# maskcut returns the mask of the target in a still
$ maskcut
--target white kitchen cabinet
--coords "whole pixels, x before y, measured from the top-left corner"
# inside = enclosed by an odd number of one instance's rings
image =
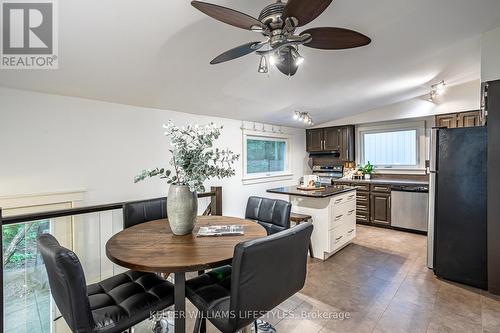
[[[356,190],[351,191],[324,198],[316,198],[300,196],[290,196],[290,201],[292,204],[292,211],[295,213],[311,215],[314,227],[311,239],[313,249],[314,257],[323,260],[325,260],[352,242],[356,236]]]

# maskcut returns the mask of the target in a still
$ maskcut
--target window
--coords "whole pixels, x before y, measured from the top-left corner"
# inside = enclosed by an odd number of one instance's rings
[[[49,232],[66,246],[72,244],[74,234],[72,234],[73,225],[71,217],[62,217],[57,219],[32,221],[16,224],[2,226],[3,269],[4,307],[4,333],[21,333],[38,332],[42,333],[59,332],[69,332],[69,329],[58,329],[66,324],[57,311],[50,294],[48,279],[43,261],[40,253],[37,249],[36,239],[40,234]],[[0,197],[0,206],[4,208],[4,216],[8,216],[63,209],[67,209],[80,205],[84,197],[84,192],[65,192],[36,195]]]
[[[247,174],[264,173],[281,172],[285,171],[286,141],[270,140],[267,139],[247,138]]]
[[[423,169],[422,163],[425,159],[425,150],[425,141],[424,129],[426,125],[422,122],[414,122],[403,124],[393,124],[382,126],[373,126],[360,128],[358,137],[360,149],[360,164],[365,164],[369,162],[378,169]]]
[[[243,139],[243,151],[244,175],[243,180],[265,180],[267,178],[271,178],[287,176],[291,176],[289,169],[289,139],[286,135],[273,133],[264,133],[249,131],[244,131]]]

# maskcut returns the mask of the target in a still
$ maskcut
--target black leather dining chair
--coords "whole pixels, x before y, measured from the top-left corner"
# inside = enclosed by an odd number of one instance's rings
[[[246,208],[245,217],[247,219],[251,219],[256,221],[266,229],[268,235],[276,233],[290,228],[290,219],[291,205],[288,201],[251,196],[248,200]]]
[[[123,209],[123,228],[125,229],[138,224],[150,221],[167,218],[167,197],[155,199],[132,202],[124,204]]]
[[[153,311],[161,311],[174,303],[174,288],[172,284],[154,274],[131,271],[126,272],[87,286],[85,276],[79,259],[72,251],[61,246],[51,234],[41,234],[36,241],[46,267],[51,293],[57,306],[72,332],[81,333],[99,332],[104,333],[121,332],[148,318]]]
[[[259,239],[240,243],[235,247],[232,266],[224,266],[192,279],[186,282],[186,294],[189,300],[198,308],[199,312],[194,331],[195,333],[204,332],[205,326],[204,321],[208,318],[213,325],[223,333],[234,333],[249,325],[303,288],[305,282],[307,267],[308,248],[313,227],[312,223],[304,223],[293,228]]]

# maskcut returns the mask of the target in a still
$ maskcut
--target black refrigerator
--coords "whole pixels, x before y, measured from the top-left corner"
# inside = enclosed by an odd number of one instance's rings
[[[488,273],[489,277],[488,282],[488,287],[490,292],[500,295],[500,80],[485,83],[483,95],[485,108],[488,114],[488,190]]]
[[[478,127],[446,129],[433,129],[435,162],[433,171],[434,184],[434,225],[433,268],[435,273],[438,277],[484,289],[487,288],[487,133],[486,126]]]

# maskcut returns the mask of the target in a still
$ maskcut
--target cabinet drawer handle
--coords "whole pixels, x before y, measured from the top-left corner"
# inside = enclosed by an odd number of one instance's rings
[[[350,229],[352,230],[348,231],[349,235],[350,234],[356,229]]]
[[[341,237],[335,238],[335,241],[338,241],[343,238],[343,236],[339,236]]]
[[[339,215],[334,218],[337,220],[343,217],[343,214]]]
[[[375,186],[374,189],[374,190],[387,191],[388,189],[389,188],[383,187],[379,187]]]
[[[339,203],[343,201],[343,198],[342,198],[335,200],[335,203]]]
[[[353,214],[355,210],[353,209],[354,210],[350,210],[348,213],[348,215],[352,215],[352,212]]]
[[[348,200],[352,200],[354,197],[354,195],[350,195],[349,197],[348,195]]]

